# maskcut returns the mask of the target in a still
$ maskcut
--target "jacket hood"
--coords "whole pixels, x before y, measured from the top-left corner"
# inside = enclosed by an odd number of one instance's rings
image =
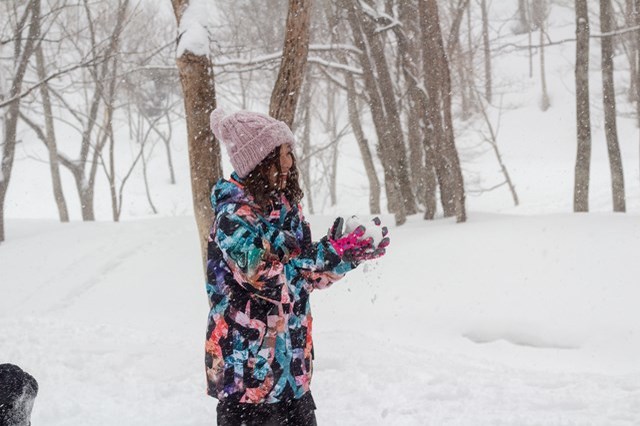
[[[217,214],[224,205],[231,203],[238,203],[247,204],[251,202],[248,196],[244,191],[244,188],[242,184],[242,179],[239,178],[235,172],[233,172],[229,180],[223,178],[218,180],[213,186],[211,194],[211,204],[213,209]]]

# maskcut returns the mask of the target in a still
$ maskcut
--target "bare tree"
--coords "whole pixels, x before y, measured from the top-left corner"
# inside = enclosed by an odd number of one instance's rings
[[[361,25],[368,21],[363,15],[359,5],[347,0],[342,0],[342,6],[347,10],[347,18],[350,25],[356,46],[361,50],[360,61],[363,71],[364,81],[374,125],[378,139],[377,150],[383,166],[388,209],[395,214],[396,225],[406,222],[406,211],[400,195],[400,186],[397,174],[398,170],[393,163],[394,158],[392,152],[394,143],[390,141],[390,131],[386,125],[386,118],[384,104],[376,75],[370,45],[366,39]]]
[[[358,96],[356,88],[356,82],[353,74],[349,72],[344,73],[347,96],[347,103],[349,122],[359,148],[365,170],[369,184],[369,203],[370,213],[377,214],[381,213],[380,204],[380,184],[373,161],[373,156],[363,130],[360,117],[361,113],[358,104]],[[340,33],[343,28],[340,24],[337,13],[333,9],[329,2],[324,2],[324,9],[329,29],[332,35]],[[342,50],[337,50],[336,55],[341,63],[348,65],[348,61],[346,53]]]
[[[485,120],[489,134],[482,134],[483,138],[491,147],[498,163],[505,181],[493,187],[496,188],[505,184],[508,186],[515,206],[519,206],[519,199],[514,185],[498,146],[498,135],[499,127],[493,125],[487,112],[487,108],[478,93],[477,95],[478,99],[478,104],[484,120]],[[502,110],[501,105],[498,111]],[[498,124],[499,126],[499,117],[498,119]]]
[[[549,12],[548,0],[538,0],[533,3],[532,12],[532,18],[539,31],[540,66],[542,94],[541,97],[541,104],[540,104],[542,111],[546,111],[551,106],[547,89],[545,59],[545,51],[544,47],[545,43],[545,27]]]
[[[409,161],[411,173],[411,179],[414,186],[417,199],[423,202],[425,209],[425,215],[430,218],[435,217],[436,209],[436,193],[437,189],[435,171],[431,157],[426,155],[425,148],[427,130],[424,121],[427,97],[419,78],[421,74],[420,39],[420,24],[417,3],[412,0],[398,3],[398,17],[403,26],[392,26],[398,42],[398,55],[406,92],[406,112],[408,128],[407,134],[409,151]]]
[[[466,216],[464,184],[458,155],[455,145],[451,107],[451,83],[448,63],[439,22],[438,8],[435,0],[420,0],[419,14],[422,25],[423,61],[425,84],[428,96],[427,108],[426,108],[428,124],[431,128],[434,141],[433,145],[435,149],[435,163],[443,208],[445,216],[456,216],[458,222],[465,222]]]
[[[589,68],[589,37],[590,31],[587,0],[575,0],[576,26],[576,60],[575,71],[576,95],[577,153],[575,171],[574,198],[574,212],[587,212],[589,208],[589,192],[591,145],[591,133],[588,72]]]
[[[203,264],[206,269],[206,247],[209,229],[213,215],[210,204],[210,191],[215,181],[222,176],[221,154],[219,146],[209,126],[209,117],[216,105],[213,69],[208,53],[188,44],[193,37],[198,38],[197,33],[204,30],[207,35],[206,26],[200,22],[199,10],[190,7],[190,0],[172,0],[173,9],[179,29],[177,61],[184,97],[187,126],[192,189],[194,210],[201,246]],[[209,40],[199,40],[199,46],[208,46]]]
[[[14,39],[14,52],[13,56],[15,65],[8,96],[10,100],[22,92],[22,85],[30,58],[35,50],[37,41],[41,8],[40,0],[30,0],[25,7],[20,15],[15,14],[16,23],[13,35]],[[16,98],[9,104],[3,117],[4,131],[4,138],[2,146],[2,153],[0,167],[0,242],[5,241],[4,216],[4,209],[6,196],[9,186],[15,153],[18,123],[20,111],[20,99]]]
[[[80,106],[66,98],[64,94],[50,87],[50,92],[78,123],[74,128],[80,133],[80,151],[77,157],[72,159],[61,152],[56,153],[60,163],[70,171],[74,179],[80,200],[82,219],[86,221],[95,221],[94,200],[96,176],[103,150],[108,140],[108,120],[100,120],[100,113],[104,112],[103,117],[112,116],[113,99],[108,92],[111,84],[116,78],[116,68],[110,65],[114,57],[118,55],[120,38],[129,16],[129,0],[120,0],[113,20],[95,20],[93,6],[86,0],[78,4],[84,15],[84,28],[77,29],[66,28],[63,23],[61,29],[70,45],[74,47],[82,59],[87,55],[91,58],[91,66],[80,70],[84,72],[78,82],[71,79],[70,88],[83,94],[84,105]],[[87,32],[89,45],[76,39],[81,32]],[[90,53],[84,53],[88,49]]]
[[[365,170],[369,183],[370,192],[369,193],[369,206],[371,214],[377,214],[381,213],[380,202],[380,183],[374,166],[373,159],[369,145],[362,128],[360,117],[360,109],[357,104],[357,96],[353,77],[347,73],[346,80],[348,91],[347,96],[349,121],[357,142],[362,157]]]
[[[528,10],[528,0],[518,0],[518,7],[517,11],[518,17],[518,23],[514,29],[514,33],[519,34],[525,33],[530,31],[530,26]]]
[[[488,102],[492,103],[492,77],[491,54],[489,35],[489,27],[488,8],[485,0],[481,0],[482,29],[482,35],[484,50],[485,90],[485,96]]]
[[[69,222],[69,216],[60,178],[60,173],[52,104],[48,86],[45,60],[44,53],[43,42],[39,41],[35,47],[34,54],[36,61],[36,73],[38,80],[43,82],[39,86],[42,104],[42,114],[44,117],[44,130],[39,127],[35,130],[37,135],[46,145],[49,156],[49,162],[54,198],[58,211],[59,217],[61,222]],[[37,27],[34,31],[42,37],[42,18],[34,22]],[[52,14],[57,15],[58,11],[45,11],[45,14]],[[31,127],[38,126],[33,122],[26,123]],[[25,117],[21,111],[20,116]]]
[[[635,65],[636,73],[636,79],[635,88],[637,93],[635,99],[636,97],[636,112],[638,124],[640,128],[640,31],[635,31],[635,43],[634,43],[636,52],[635,53],[636,67]],[[634,15],[635,19],[634,22],[635,26],[640,26],[640,0],[633,0]],[[639,141],[639,170],[640,168],[640,139]]]
[[[69,216],[61,182],[54,122],[54,118],[48,84],[40,85],[40,90],[44,112],[46,135],[46,143],[49,156],[50,172],[51,172],[54,197],[58,210],[60,222],[69,222]],[[41,45],[35,51],[37,72],[39,80],[46,78],[43,49]]]
[[[291,127],[295,116],[296,107],[303,81],[306,67],[309,44],[309,35],[311,0],[289,0],[289,9],[287,17],[286,32],[280,69],[272,94],[269,111],[271,116],[285,122]]]
[[[460,30],[465,13],[469,7],[470,0],[458,0],[456,4],[451,6],[452,21],[446,47],[447,55],[452,68],[457,72],[459,84],[457,86],[461,101],[462,119],[467,120],[471,115],[471,100],[474,96],[468,96],[469,88],[473,85],[468,75],[468,68],[466,65],[465,54],[460,43]]]
[[[302,125],[303,133],[301,140],[301,157],[297,163],[302,179],[305,191],[305,203],[311,215],[315,213],[310,171],[311,167],[311,128],[312,124],[311,115],[312,86],[309,77],[305,78],[304,88],[302,92],[301,103]]]
[[[626,207],[623,168],[617,132],[616,117],[616,106],[614,82],[614,74],[613,55],[614,55],[612,35],[607,35],[612,31],[611,8],[610,0],[600,0],[600,28],[603,35],[601,42],[602,79],[603,89],[603,100],[605,120],[605,131],[612,181],[613,210],[617,212],[624,212]]]
[[[395,214],[397,224],[403,224],[407,215],[416,213],[417,209],[410,176],[400,114],[392,77],[385,53],[384,30],[378,27],[378,22],[388,28],[398,23],[394,21],[392,25],[384,24],[388,18],[380,15],[370,2],[343,1],[342,6],[347,12],[347,17],[356,46],[361,50],[359,57],[364,79],[364,83],[378,140],[377,150],[385,172],[385,187],[389,210]]]
[[[329,73],[321,69],[324,75],[328,86],[327,91],[327,99],[329,103],[327,110],[327,119],[322,121],[327,125],[331,121],[327,130],[331,135],[333,165],[330,183],[332,201],[337,200],[337,176],[335,167],[339,158],[338,144],[340,140],[347,132],[348,128],[352,130],[359,149],[369,184],[369,208],[372,214],[380,214],[380,183],[376,173],[372,155],[362,127],[360,116],[361,110],[353,71],[343,71],[344,79],[344,84]],[[329,40],[331,46],[336,46],[334,53],[338,61],[345,66],[345,70],[353,67],[349,62],[347,51],[341,47],[339,36],[347,30],[344,20],[340,19],[341,8],[336,8],[329,2],[323,2],[324,22],[326,26],[322,35]],[[339,96],[341,88],[346,92],[347,114],[349,121],[348,125],[338,130],[340,124],[339,117],[345,115],[338,109],[343,98]]]

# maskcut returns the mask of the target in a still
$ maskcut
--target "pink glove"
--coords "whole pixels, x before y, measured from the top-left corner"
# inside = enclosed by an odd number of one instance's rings
[[[386,248],[389,244],[388,230],[385,226],[380,229],[370,229],[368,232],[364,224],[357,225],[352,231],[345,235],[342,234],[343,230],[344,220],[338,216],[329,232],[328,239],[338,254],[346,261],[350,261],[356,263],[381,257],[386,253]],[[382,222],[376,216],[373,220],[375,226],[380,227]],[[381,236],[380,241],[375,245],[372,235]],[[357,218],[353,217],[350,221],[350,224],[358,223]]]

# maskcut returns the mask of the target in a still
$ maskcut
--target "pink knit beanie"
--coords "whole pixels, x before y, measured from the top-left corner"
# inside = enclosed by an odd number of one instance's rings
[[[210,126],[216,138],[225,144],[231,163],[239,177],[244,178],[277,147],[288,142],[292,148],[295,142],[294,136],[287,124],[264,114],[246,111],[239,111],[226,116],[222,108],[217,108],[210,114]]]

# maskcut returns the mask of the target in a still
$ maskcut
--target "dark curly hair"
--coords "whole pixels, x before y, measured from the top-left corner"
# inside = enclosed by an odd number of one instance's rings
[[[269,172],[272,166],[275,166],[279,173],[281,172],[280,159],[280,152],[281,146],[278,146],[261,162],[252,170],[244,180],[245,189],[254,199],[258,205],[265,209],[269,207],[272,196],[276,194],[279,190],[271,187],[272,185],[269,180]],[[293,160],[287,179],[287,184],[283,192],[289,202],[294,206],[298,204],[305,195],[299,185],[299,176],[294,153],[291,151],[292,160]]]

